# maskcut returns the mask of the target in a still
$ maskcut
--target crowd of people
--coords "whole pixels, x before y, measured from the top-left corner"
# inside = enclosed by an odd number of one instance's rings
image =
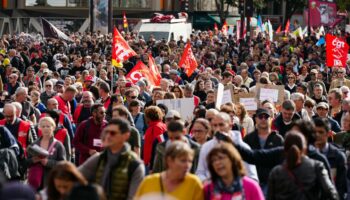
[[[273,199],[349,199],[350,179],[349,163],[350,139],[350,58],[346,67],[325,67],[325,47],[317,45],[316,33],[304,38],[276,37],[276,41],[270,41],[261,32],[248,43],[239,43],[233,35],[226,36],[218,31],[194,31],[188,40],[156,40],[153,36],[144,39],[131,32],[121,34],[137,54],[118,67],[111,66],[112,35],[102,35],[98,33],[73,33],[69,36],[75,41],[69,44],[60,39],[46,38],[42,40],[33,40],[25,34],[3,35],[0,40],[0,107],[2,111],[0,115],[0,199],[57,200],[89,199],[100,200],[145,199],[213,200],[242,199],[252,200]],[[256,111],[248,110],[243,103],[228,102],[218,106],[216,90],[219,84],[233,88],[234,93],[257,93],[257,84],[284,85],[283,102],[276,102],[269,99],[259,102]],[[148,65],[149,53],[153,56],[162,77],[159,86],[151,85],[149,80],[143,78],[135,83],[126,76],[139,60]],[[159,99],[194,98],[194,108],[192,119],[184,118],[178,110],[171,110],[166,105],[157,103]],[[198,67],[189,78],[179,64],[186,42],[191,43]],[[342,32],[339,36],[350,42],[350,35]]]

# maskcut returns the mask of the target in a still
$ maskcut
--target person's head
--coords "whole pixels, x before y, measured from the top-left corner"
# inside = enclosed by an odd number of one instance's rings
[[[289,123],[287,122],[291,122],[295,113],[296,108],[295,103],[291,100],[285,100],[282,104],[282,113],[281,111],[282,115],[283,121]]]
[[[44,117],[39,120],[38,126],[41,131],[43,136],[47,136],[49,137],[53,136],[55,128],[56,128],[56,124],[54,120],[52,119],[54,118],[48,117]]]
[[[200,144],[204,144],[209,136],[211,131],[211,127],[209,121],[203,118],[197,118],[193,124],[191,131],[196,142],[197,142]]]
[[[17,102],[12,102],[11,104],[15,106],[16,110],[16,116],[17,118],[21,117],[23,108],[21,103]]]
[[[132,100],[136,100],[138,96],[137,90],[133,88],[131,88],[125,91],[126,102],[129,104]]]
[[[67,101],[71,101],[73,100],[75,96],[78,91],[77,90],[74,86],[71,85],[66,88],[65,89],[63,94],[63,98]]]
[[[58,101],[54,98],[50,98],[47,102],[47,109],[50,110],[58,109]]]
[[[8,80],[9,78],[9,83],[11,84],[15,84],[16,83],[18,79],[18,75],[15,73],[11,73],[13,74],[9,75]]]
[[[194,153],[193,151],[187,143],[179,141],[175,141],[170,144],[170,145],[166,147],[164,159],[165,161],[166,169],[169,173],[173,173],[177,175],[178,178],[184,178],[184,177],[190,170],[192,166],[193,159]]]
[[[177,85],[176,85],[172,87],[171,92],[173,92],[175,94],[176,98],[183,98],[184,97],[184,93],[181,87]]]
[[[166,114],[164,118],[165,118],[165,122],[167,125],[172,121],[181,120],[181,116],[179,112],[176,110],[168,110],[168,112],[166,112]]]
[[[215,97],[216,99],[215,91],[213,90],[209,90],[205,93],[207,94],[207,99],[206,97],[207,104],[210,104],[215,103]]]
[[[347,132],[350,131],[350,114],[348,111],[342,119],[342,130],[347,131]]]
[[[218,132],[228,133],[230,132],[232,128],[232,124],[230,115],[226,113],[222,112],[221,112],[213,118],[211,123],[213,131],[215,132],[220,131]]]
[[[342,99],[344,99],[348,97],[349,97],[349,93],[350,91],[349,87],[344,85],[345,86],[340,87],[340,90],[342,94]]]
[[[18,87],[15,92],[16,101],[22,103],[27,100],[28,90],[28,88],[24,87]]]
[[[128,108],[130,112],[131,113],[136,113],[134,114],[139,113],[141,112],[141,110],[142,106],[140,101],[138,100],[132,100],[129,105]]]
[[[110,93],[110,86],[105,82],[100,82],[99,87],[99,95],[102,97],[104,97]]]
[[[328,120],[329,119],[321,118],[316,118],[314,119],[313,119],[315,126],[316,139],[315,146],[318,147],[322,147],[327,143],[328,139],[329,133],[331,130],[331,126]]]
[[[271,118],[270,113],[267,109],[261,108],[259,108],[256,112],[255,118],[256,124],[256,128],[258,131],[261,130],[269,130],[271,127]]]
[[[240,120],[242,120],[247,116],[247,112],[244,105],[240,103],[236,103],[235,106],[235,113],[237,117],[239,117]]]
[[[227,71],[225,71],[224,73],[223,71],[222,78],[222,83],[225,84],[232,83],[233,75],[231,72]]]
[[[186,130],[184,126],[184,123],[180,120],[173,120],[168,123],[167,124],[167,131],[169,140],[173,142],[174,141],[183,141],[185,139],[184,136]],[[185,141],[186,143],[186,140]]]
[[[107,148],[118,148],[122,147],[129,138],[131,129],[129,123],[126,119],[114,119],[110,120],[107,126],[103,129],[102,136],[102,142],[104,147]]]
[[[317,104],[316,109],[317,115],[321,118],[327,118],[329,110],[329,106],[328,104],[324,102],[319,102],[321,103]]]
[[[15,122],[16,118],[16,108],[13,104],[9,103],[7,105],[6,103],[3,109],[3,114],[7,124],[13,124]]]
[[[301,93],[292,93],[290,99],[294,102],[296,109],[297,112],[301,111],[304,106],[305,96]]]
[[[35,72],[33,67],[28,67],[26,71],[28,76],[33,77]]]
[[[52,168],[49,174],[47,181],[47,193],[50,198],[51,199],[58,200],[67,197],[70,192],[75,184],[87,185],[88,183],[86,179],[84,177],[79,171],[74,164],[71,163],[66,161],[61,161]]]
[[[119,105],[115,107],[113,107],[112,112],[112,119],[116,119],[121,118],[127,120],[131,123],[132,123],[129,118],[130,118],[131,114],[127,108],[123,105]]]
[[[45,87],[45,91],[48,92],[53,92],[53,84],[51,80],[49,80],[45,81],[45,85],[44,83]]]
[[[276,109],[273,102],[269,101],[270,100],[266,100],[261,103],[261,108],[267,109],[269,112],[271,118],[274,118],[276,114]]]
[[[288,83],[291,84],[295,84],[296,80],[296,77],[294,73],[290,73],[289,75],[288,73]]]
[[[63,93],[64,91],[64,82],[62,80],[58,80],[57,82],[56,80],[55,87],[54,88],[57,93]]]
[[[299,93],[306,95],[307,91],[307,85],[304,83],[298,83],[297,86],[296,91]]]
[[[217,145],[212,149],[210,151],[207,157],[207,162],[212,181],[215,182],[225,177],[228,177],[233,176],[234,178],[243,177],[245,174],[245,170],[244,166],[243,161],[239,153],[234,147],[233,145],[229,143],[221,142],[221,143]]]
[[[342,98],[342,95],[339,89],[337,88],[333,88],[335,89],[331,89],[328,95],[328,99],[329,105],[333,107],[337,107],[340,106]]]
[[[148,122],[161,121],[163,118],[163,113],[159,107],[157,106],[150,106],[146,108],[144,112],[147,123]]]
[[[157,90],[153,92],[152,95],[152,99],[155,104],[157,100],[161,100],[164,99],[164,95],[165,93],[163,91]]]
[[[106,113],[106,109],[105,109],[103,104],[97,103],[93,105],[92,105],[91,109],[91,113],[92,117],[95,121],[96,123],[101,124],[102,124],[102,123],[105,119]]]
[[[32,102],[40,102],[40,92],[36,90],[32,90],[30,94],[30,95]]]
[[[323,93],[323,89],[322,85],[317,83],[318,84],[315,84],[313,88],[313,92],[315,96],[315,97],[320,98],[322,97]]]
[[[300,132],[296,131],[289,131],[286,136],[284,144],[284,149],[286,156],[286,160],[287,168],[289,169],[293,169],[296,167],[301,163],[302,157],[306,153],[307,145],[305,138]]]
[[[346,72],[345,68],[339,68],[337,72],[337,75],[338,79],[344,79]]]
[[[190,84],[186,84],[184,88],[184,97],[188,98],[192,98],[193,96],[194,89],[192,85]]]
[[[316,69],[312,69],[310,72],[310,75],[311,81],[316,81],[317,80],[317,76],[318,72]]]
[[[212,108],[212,109],[207,110],[205,117],[205,119],[206,119],[211,123],[214,117],[218,114],[219,114],[219,111],[215,109]]]
[[[166,79],[161,79],[160,84],[160,88],[161,86],[162,91],[167,92],[169,91],[170,83],[170,81]]]
[[[242,68],[241,72],[240,76],[241,75],[243,79],[246,79],[248,76],[248,70],[247,69],[243,69]]]

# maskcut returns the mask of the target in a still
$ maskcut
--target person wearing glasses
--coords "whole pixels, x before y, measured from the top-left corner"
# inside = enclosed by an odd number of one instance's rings
[[[137,100],[138,96],[138,91],[136,89],[132,88],[129,89],[124,92],[125,98],[126,99],[124,103],[125,106],[128,107],[129,107],[131,101],[133,100]]]
[[[345,74],[346,70],[345,68],[339,68],[337,72],[335,73],[337,74],[336,79],[335,79],[331,82],[330,89],[328,90],[332,90],[334,88],[338,88],[342,86],[346,86],[350,88],[350,80],[346,78],[345,79],[346,72]]]
[[[22,80],[25,86],[28,87],[30,82],[32,82],[41,89],[42,86],[41,83],[39,76],[35,75],[35,72],[33,67],[28,67],[26,71],[26,76],[23,77],[23,80]]]
[[[257,110],[255,117],[256,127],[255,131],[245,136],[243,140],[253,149],[268,149],[276,147],[282,146],[284,141],[283,137],[276,131],[272,131],[271,128],[272,119],[268,110],[263,108]],[[267,190],[268,176],[269,176],[270,168],[262,166],[256,165],[259,178],[259,182],[262,189],[266,195]]]
[[[102,131],[107,124],[106,119],[105,121],[106,111],[103,104],[94,104],[91,108],[91,117],[81,123],[78,127],[75,135],[73,140],[73,144],[80,153],[79,162],[80,165],[84,163],[88,158],[98,152],[102,152],[101,139],[101,135]]]
[[[44,93],[43,91],[40,95],[40,99],[42,103],[46,106],[47,106],[47,102],[48,100],[56,95],[56,93],[53,88],[53,82],[51,80],[47,80],[44,85],[45,85]]]
[[[9,95],[11,96],[15,94],[15,92],[21,85],[18,81],[19,76],[15,73],[11,73],[13,74],[10,74],[8,78],[8,82],[4,85],[4,90],[8,91]]]
[[[130,125],[125,119],[112,119],[104,129],[101,135],[102,146],[104,147],[104,151],[100,153],[96,153],[87,160],[84,164],[79,167],[79,170],[88,181],[100,185],[104,188],[107,199],[112,200],[118,199],[119,200],[130,200],[134,198],[136,191],[144,177],[144,167],[142,163],[131,149],[129,144],[127,142],[130,135]]]

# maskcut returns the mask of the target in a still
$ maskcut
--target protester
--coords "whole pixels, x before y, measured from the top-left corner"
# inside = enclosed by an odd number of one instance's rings
[[[83,164],[79,169],[86,179],[91,182],[101,185],[104,189],[108,200],[125,199],[132,200],[139,185],[143,179],[144,175],[144,167],[135,154],[131,151],[130,146],[126,143],[130,135],[130,125],[126,120],[118,119],[112,119],[102,133],[102,143],[105,150],[101,153],[96,153]]]
[[[265,199],[261,190],[258,184],[256,181],[245,176],[245,173],[243,161],[238,152],[230,143],[222,143],[215,146],[209,153],[207,159],[208,166],[210,173],[211,177],[211,181],[204,186],[204,194],[206,200],[210,200],[214,198],[225,199],[240,198],[256,200],[261,200]]]
[[[46,180],[49,174],[52,169],[58,162],[66,159],[66,152],[61,142],[57,141],[54,137],[54,130],[56,125],[53,119],[49,117],[45,117],[39,120],[39,127],[41,130],[42,136],[32,144],[40,147],[44,150],[47,150],[48,155],[44,156],[40,154],[28,154],[27,163],[29,167],[28,181],[31,186],[37,190],[44,188],[47,184]]]
[[[194,154],[192,150],[187,143],[176,141],[169,145],[166,149],[164,158],[166,166],[166,170],[160,173],[156,173],[146,177],[142,182],[136,193],[135,198],[140,200],[148,194],[159,194],[159,196],[164,196],[168,195],[171,197],[179,199],[200,200],[204,199],[204,193],[202,189],[202,184],[200,180],[196,176],[189,173],[192,163]]]
[[[268,188],[268,199],[304,199],[311,198],[320,199],[324,198],[331,199],[338,199],[338,194],[327,174],[323,164],[318,161],[309,158],[305,155],[307,147],[306,141],[302,134],[294,131],[287,133],[284,145],[284,149],[286,156],[286,162],[283,164],[275,167],[270,174]]]

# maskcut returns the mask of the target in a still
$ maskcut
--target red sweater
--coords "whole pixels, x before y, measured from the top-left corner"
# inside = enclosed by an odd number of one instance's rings
[[[92,149],[96,150],[98,152],[102,151],[104,149],[102,147],[94,146],[94,139],[100,139],[103,128],[107,125],[107,121],[105,121],[100,125],[95,124],[94,120],[90,117],[89,119],[82,122],[78,127],[75,135],[73,141],[73,143],[75,147],[80,153],[79,164],[81,164],[87,160],[90,157],[89,150]],[[87,128],[86,129],[87,123],[89,123],[89,127]]]
[[[149,126],[146,131],[144,135],[144,146],[143,157],[144,163],[146,166],[150,164],[151,156],[152,152],[152,148],[154,140],[159,139],[161,138],[157,136],[159,136],[163,134],[166,130],[166,125],[161,121],[154,121],[149,123]]]

